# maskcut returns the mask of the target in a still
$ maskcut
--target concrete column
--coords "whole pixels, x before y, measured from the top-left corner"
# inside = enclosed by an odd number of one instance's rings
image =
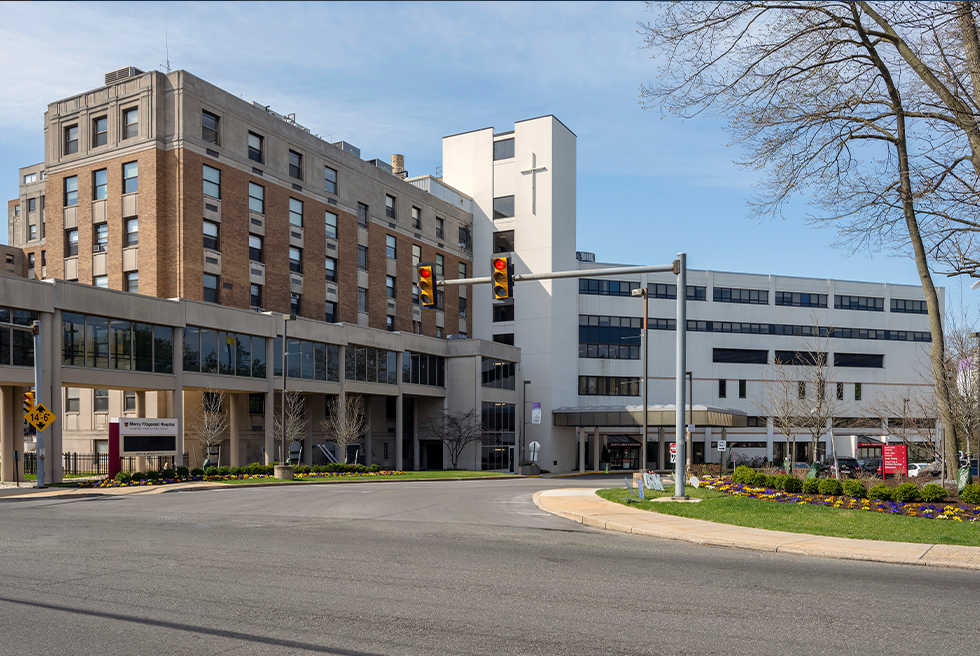
[[[705,459],[704,457],[705,464],[715,462],[716,453],[712,451],[711,447],[712,435],[712,429],[709,425],[705,427],[704,447]]]
[[[312,466],[313,444],[314,405],[315,399],[314,395],[306,395],[304,407],[306,411],[306,436],[303,448],[303,463],[308,466]]]
[[[364,404],[366,416],[366,432],[363,440],[364,444],[364,463],[369,467],[372,463],[372,454],[371,452],[373,444],[372,435],[372,418],[373,414],[372,410],[373,398],[366,398]]]
[[[275,409],[275,382],[274,367],[275,347],[274,338],[268,337],[266,341],[266,369],[268,381],[268,386],[265,395],[264,434],[264,465],[270,465],[275,459],[274,413]]]
[[[421,459],[420,460],[419,425],[419,419],[418,398],[412,400],[413,406],[413,471],[419,471]]]
[[[39,316],[42,356],[41,361],[42,372],[41,389],[37,391],[42,395],[40,401],[50,409],[49,402],[52,396],[52,374],[55,352],[57,352],[59,368],[61,357],[61,341],[54,339],[54,327],[53,314],[41,312]],[[44,432],[43,436],[45,452],[44,464],[46,484],[62,482],[63,459],[61,442],[54,439],[52,430],[49,426]]]
[[[403,351],[397,354],[396,361],[397,375],[398,395],[396,399],[395,418],[395,432],[394,469],[400,471],[404,468],[403,443],[403,378],[402,374],[403,366],[403,361],[407,354]]]
[[[584,474],[586,463],[586,439],[587,435],[585,430],[582,428],[576,428],[577,435],[579,446],[579,472]]]
[[[342,345],[339,348],[339,380],[341,387],[337,403],[337,407],[339,414],[338,422],[342,425],[346,422],[346,382],[347,378],[346,373],[346,346]],[[338,449],[337,456],[338,462],[343,463],[347,461],[347,452],[341,453]]]
[[[173,347],[173,369],[175,377],[175,387],[172,393],[170,406],[173,418],[177,418],[177,453],[175,461],[178,466],[184,465],[183,456],[185,447],[184,442],[184,410],[183,387],[183,364],[182,359],[183,329],[180,325],[174,328]]]
[[[146,418],[146,391],[137,391],[135,397],[136,404],[135,409],[137,418]],[[137,456],[136,470],[142,472],[147,471],[147,460],[145,456]]]
[[[602,446],[599,433],[594,427],[592,431],[593,447],[593,455],[594,471],[600,471],[600,466],[601,448]]]
[[[236,393],[228,394],[229,402],[229,428],[230,432],[229,447],[229,467],[240,467],[240,450],[239,439],[240,423],[239,419],[240,409],[240,404],[239,402],[241,395]]]
[[[61,309],[56,309],[51,317],[48,344],[45,348],[45,366],[50,374],[45,376],[45,398],[44,403],[52,413],[59,418],[46,431],[49,451],[52,455],[52,476],[49,482],[61,482],[63,478],[63,427],[62,416],[62,328]],[[45,324],[42,313],[42,331]]]
[[[1,386],[0,391],[0,482],[14,482],[14,470],[13,453],[15,449],[14,443],[15,411],[14,397],[18,389],[12,386]]]

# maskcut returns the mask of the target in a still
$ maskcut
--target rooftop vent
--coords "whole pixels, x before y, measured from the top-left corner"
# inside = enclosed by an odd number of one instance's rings
[[[104,77],[105,81],[105,87],[143,74],[143,71],[132,66],[128,66],[111,72],[106,73]]]
[[[360,149],[357,147],[344,141],[339,141],[332,144],[345,152],[354,156],[360,159]]]
[[[595,262],[595,254],[590,252],[576,251],[576,257],[577,261],[582,262]]]
[[[379,159],[372,159],[367,162],[373,165],[386,172],[393,175],[393,169],[391,164]]]

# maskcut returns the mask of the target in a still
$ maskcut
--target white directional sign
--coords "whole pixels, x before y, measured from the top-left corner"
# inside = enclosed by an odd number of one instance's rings
[[[717,443],[717,449],[719,452],[723,452],[727,450],[727,441],[725,440],[719,440]]]

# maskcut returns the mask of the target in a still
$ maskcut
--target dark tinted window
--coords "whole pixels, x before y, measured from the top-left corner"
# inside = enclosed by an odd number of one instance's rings
[[[768,350],[734,349],[713,348],[713,362],[718,363],[759,364],[768,364]]]
[[[493,203],[493,218],[495,219],[513,217],[515,213],[514,207],[514,195],[494,198]]]
[[[515,154],[515,140],[512,138],[494,142],[494,152],[493,157],[494,161],[505,159],[513,158]]]

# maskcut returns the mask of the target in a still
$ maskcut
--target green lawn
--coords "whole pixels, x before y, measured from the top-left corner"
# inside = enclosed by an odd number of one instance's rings
[[[312,483],[325,481],[336,482],[404,480],[449,479],[485,477],[503,477],[511,475],[505,473],[463,470],[454,471],[450,470],[443,471],[431,471],[405,472],[393,475],[387,475],[373,474],[353,476],[328,476],[298,479],[294,479],[294,482]],[[283,479],[269,478],[262,479],[248,479],[223,481],[224,483],[233,485],[252,484],[266,484],[281,483]]]
[[[739,526],[825,536],[916,543],[980,546],[980,523],[886,515],[874,512],[782,503],[739,497],[702,488],[698,489],[687,487],[687,495],[705,499],[699,503],[648,502],[628,503],[624,501],[627,494],[625,488],[601,490],[596,493],[604,499],[659,513]],[[672,492],[647,494],[647,496],[672,496]]]

